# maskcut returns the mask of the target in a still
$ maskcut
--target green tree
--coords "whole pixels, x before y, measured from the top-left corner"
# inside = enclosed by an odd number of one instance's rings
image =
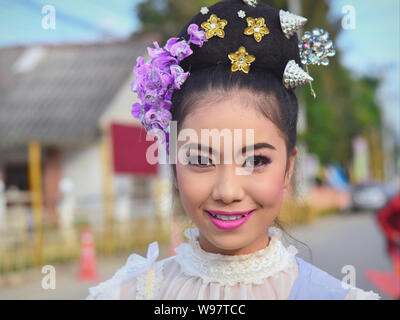
[[[217,2],[213,0],[162,0],[148,0],[138,4],[137,11],[138,17],[142,24],[142,27],[138,34],[153,33],[159,33],[164,43],[169,38],[176,35],[189,20],[199,11],[202,6],[211,6]]]

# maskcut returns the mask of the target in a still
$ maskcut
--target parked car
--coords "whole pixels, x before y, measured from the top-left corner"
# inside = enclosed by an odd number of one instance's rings
[[[388,201],[390,197],[384,184],[377,182],[371,182],[359,185],[352,188],[351,195],[352,193],[352,211],[359,211],[363,210],[374,211],[378,210],[384,206]]]

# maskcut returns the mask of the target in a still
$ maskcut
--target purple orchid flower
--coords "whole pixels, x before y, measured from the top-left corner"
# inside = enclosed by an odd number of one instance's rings
[[[163,54],[156,56],[151,59],[150,65],[164,72],[169,72],[169,69],[171,65],[173,65],[178,64],[178,60],[167,52],[166,53],[165,55],[163,52]]]
[[[151,108],[150,110],[145,113],[145,122],[151,127],[159,128],[163,130],[167,129],[172,118],[171,114],[168,110],[164,109],[159,109]]]
[[[168,40],[166,45],[165,48],[170,54],[177,58],[179,62],[181,61],[192,54],[194,53],[190,47],[190,46],[186,40],[181,40],[180,42],[178,38],[172,38]]]
[[[186,80],[189,75],[189,71],[185,73],[183,69],[178,65],[174,65],[170,67],[171,71],[172,76],[173,74],[174,82],[174,89],[180,89],[183,84]]]
[[[131,115],[132,113],[133,117],[140,120],[141,118],[142,113],[143,109],[142,105],[138,103],[134,103],[132,106]]]
[[[138,57],[134,69],[135,79],[131,85],[131,90],[136,93],[141,101],[132,105],[131,112],[132,116],[140,120],[146,131],[157,129],[162,131],[163,136],[157,135],[162,141],[166,143],[167,153],[169,146],[169,126],[172,116],[170,111],[172,104],[172,97],[175,89],[180,89],[187,79],[190,73],[183,70],[179,65],[181,61],[193,53],[190,44],[196,45],[200,47],[207,41],[205,32],[199,28],[196,24],[191,24],[187,30],[190,37],[189,41],[177,38],[170,38],[162,49],[155,40],[154,48],[148,47],[147,50],[151,60],[146,64],[143,57]]]
[[[165,52],[165,49],[160,47],[157,41],[156,41],[154,42],[153,43],[155,48],[154,49],[150,47],[147,48],[148,53],[150,57],[156,57]]]
[[[203,30],[199,30],[199,29],[198,25],[194,24],[190,24],[187,30],[187,31],[190,36],[190,41],[189,39],[188,44],[190,44],[192,43],[200,47],[202,47],[203,43],[208,41],[207,37],[206,39],[206,34]]]

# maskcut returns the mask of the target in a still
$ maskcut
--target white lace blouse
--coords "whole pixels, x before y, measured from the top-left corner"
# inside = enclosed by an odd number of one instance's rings
[[[231,256],[206,252],[200,247],[198,239],[198,228],[186,229],[184,234],[190,241],[181,244],[175,249],[176,255],[156,262],[158,255],[158,245],[156,241],[149,245],[146,258],[136,254],[131,255],[124,266],[110,279],[90,289],[87,299],[153,299],[162,300],[166,299],[175,300],[181,299],[190,300],[200,300],[205,299],[212,300],[247,299],[251,300],[288,299],[292,287],[298,275],[298,266],[295,257],[298,251],[293,245],[285,248],[281,241],[282,230],[271,226],[269,233],[271,239],[267,247],[250,254]],[[351,287],[344,299],[380,299],[379,295],[372,291],[367,292],[359,288]]]

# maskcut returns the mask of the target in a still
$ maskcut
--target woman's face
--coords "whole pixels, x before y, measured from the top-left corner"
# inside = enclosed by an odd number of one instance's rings
[[[183,141],[178,141],[178,151],[185,145],[192,142],[206,147],[203,151],[195,147],[184,152],[184,159],[188,160],[187,164],[178,161],[176,165],[177,186],[184,209],[193,222],[198,227],[200,235],[199,242],[203,250],[210,252],[230,255],[247,254],[264,248],[269,244],[268,229],[278,214],[281,206],[284,190],[289,184],[297,151],[297,147],[290,158],[288,170],[285,175],[287,157],[285,142],[279,133],[279,129],[255,107],[251,105],[251,96],[243,91],[236,91],[228,99],[212,105],[206,104],[196,106],[186,117],[181,127],[180,133],[185,129],[191,129],[197,133],[198,141],[193,136]],[[225,224],[232,224],[222,221],[222,228],[219,222],[215,223],[208,211],[217,211],[231,212],[254,210],[249,216],[245,223],[235,228],[226,228]],[[230,141],[223,138],[218,139],[220,145],[210,138],[205,142],[200,139],[202,129],[216,129],[220,131],[228,129],[235,138],[234,129],[241,129],[240,139]],[[254,140],[251,145],[261,146],[250,153],[242,153],[241,149],[247,145],[246,136],[246,129],[254,129]],[[235,159],[235,153],[246,157],[237,163]],[[223,153],[231,153],[231,161],[226,160],[230,156]],[[210,146],[215,154],[208,152]]]

